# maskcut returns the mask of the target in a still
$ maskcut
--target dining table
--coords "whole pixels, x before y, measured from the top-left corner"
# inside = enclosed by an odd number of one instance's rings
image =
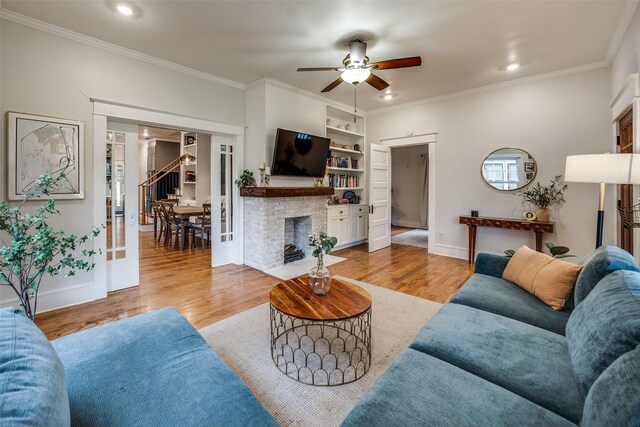
[[[187,245],[186,228],[188,226],[190,218],[194,216],[201,216],[204,212],[204,208],[201,206],[175,205],[173,208],[174,215],[179,218],[180,222],[181,233],[182,239],[182,250],[185,250]]]

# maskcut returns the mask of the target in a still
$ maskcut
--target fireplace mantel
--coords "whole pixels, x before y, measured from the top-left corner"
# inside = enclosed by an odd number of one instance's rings
[[[263,198],[286,197],[298,197],[321,196],[330,196],[334,194],[334,189],[329,187],[244,187],[240,189],[240,195],[244,197],[258,197]]]

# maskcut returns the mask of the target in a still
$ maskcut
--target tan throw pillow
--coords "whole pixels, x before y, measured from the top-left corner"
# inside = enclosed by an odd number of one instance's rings
[[[565,304],[572,294],[577,278],[583,266],[569,263],[552,257],[524,246],[516,251],[503,273],[503,279],[510,281],[535,296],[555,310],[562,310]]]

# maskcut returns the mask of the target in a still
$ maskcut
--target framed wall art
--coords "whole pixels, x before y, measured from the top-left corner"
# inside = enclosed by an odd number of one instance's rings
[[[84,142],[84,122],[80,121],[13,112],[7,112],[8,150],[8,196],[10,200],[22,200],[40,174],[48,173],[55,178],[64,170],[65,178],[58,182],[56,186],[50,189],[50,197],[56,199],[84,199],[84,172],[83,168]]]

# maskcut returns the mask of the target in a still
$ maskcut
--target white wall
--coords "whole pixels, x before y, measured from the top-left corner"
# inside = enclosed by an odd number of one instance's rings
[[[85,165],[93,165],[93,123],[91,98],[101,99],[184,115],[237,124],[245,122],[245,95],[244,90],[185,74],[41,31],[3,19],[0,34],[2,58],[0,70],[0,91],[2,95],[2,112],[15,111],[82,120],[85,124]],[[93,170],[88,166],[85,170],[86,200],[61,201],[57,203],[63,217],[52,221],[70,233],[85,233],[93,226]],[[90,272],[70,278],[58,277],[43,284],[39,308],[43,310],[78,303],[79,288],[91,286],[93,277]],[[6,144],[0,144],[0,176],[6,177]],[[11,304],[14,297],[9,289],[0,289],[0,305]],[[6,184],[0,187],[0,199],[6,199]],[[4,118],[0,123],[0,134],[4,135]]]
[[[420,203],[423,201],[417,191],[421,186],[421,181],[425,181],[426,178],[424,174],[427,161],[428,145],[391,148],[392,166],[392,224],[401,226],[426,228],[426,224],[421,223],[420,216]]]
[[[477,209],[484,216],[519,217],[524,209],[512,193],[493,190],[483,182],[480,173],[480,166],[486,155],[497,148],[514,146],[528,151],[537,160],[539,169],[537,180],[547,183],[555,174],[563,174],[565,157],[570,154],[606,152],[611,149],[609,69],[593,71],[539,81],[441,101],[376,112],[367,114],[367,141],[372,142],[405,135],[438,132],[438,143],[429,145],[436,153],[435,230],[431,230],[436,253],[466,258],[467,242],[467,227],[458,224],[458,216]],[[552,218],[557,224],[555,236],[546,235],[545,239],[569,246],[575,255],[584,255],[594,248],[598,187],[584,184],[570,184],[566,197],[567,203],[554,213]],[[504,249],[515,248],[522,244],[534,245],[533,233],[484,228],[478,230],[478,251],[501,253]],[[605,232],[605,242],[613,242],[613,195],[609,190],[608,205],[609,220]],[[443,233],[443,238],[438,240],[438,233]]]
[[[614,58],[611,65],[611,96],[616,95],[630,74],[636,73],[640,72],[640,7],[637,7],[626,33]]]
[[[275,142],[276,130],[280,128],[297,131],[319,136],[325,136],[325,115],[326,103],[321,100],[290,89],[269,80],[263,79],[250,85],[247,90],[247,129],[245,167],[253,171],[257,182],[259,183],[259,164],[264,161],[267,166],[271,166]],[[271,186],[295,187],[314,186],[313,178],[274,176],[271,180]]]

